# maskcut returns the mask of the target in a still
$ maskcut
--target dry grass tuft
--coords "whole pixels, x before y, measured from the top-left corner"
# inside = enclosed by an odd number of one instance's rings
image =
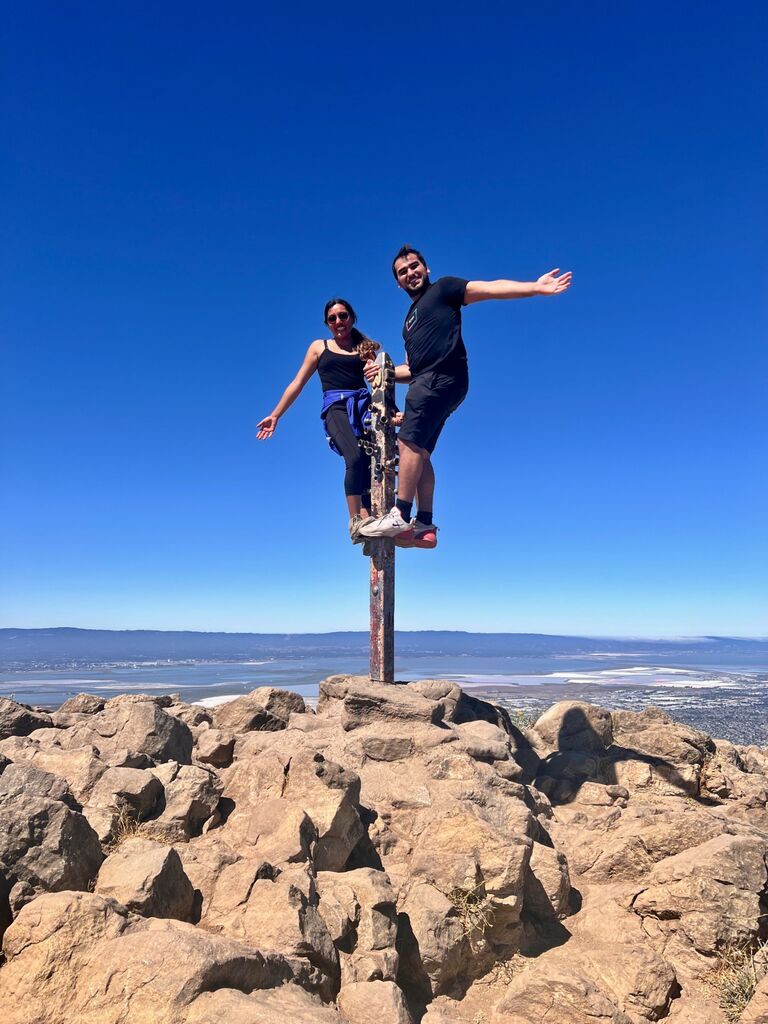
[[[113,828],[111,839],[103,847],[104,852],[107,856],[119,848],[126,840],[137,837],[148,839],[168,845],[173,845],[171,841],[158,834],[154,834],[151,823],[141,821],[134,810],[124,806],[120,811],[116,822]]]
[[[471,890],[456,888],[446,891],[437,886],[435,881],[429,883],[446,897],[456,910],[465,935],[469,943],[472,952],[477,953],[485,933],[493,924],[494,915],[492,906],[487,896],[479,891],[485,886],[482,881]]]
[[[762,942],[758,945],[730,946],[720,952],[717,966],[708,980],[709,985],[719,997],[719,1005],[729,1022],[737,1021],[752,997],[759,981],[768,973],[768,942]]]

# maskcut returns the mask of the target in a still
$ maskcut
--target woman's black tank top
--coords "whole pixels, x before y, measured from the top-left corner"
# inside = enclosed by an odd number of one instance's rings
[[[340,390],[351,391],[360,389],[366,386],[365,382],[363,361],[356,355],[342,355],[329,350],[327,341],[324,341],[324,349],[318,360],[318,371],[323,391]]]

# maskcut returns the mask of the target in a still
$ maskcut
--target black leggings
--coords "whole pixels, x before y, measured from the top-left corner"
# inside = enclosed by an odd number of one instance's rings
[[[346,468],[344,488],[346,496],[369,495],[371,483],[371,458],[360,446],[348,419],[345,403],[338,403],[329,409],[326,416],[327,431],[344,457]]]

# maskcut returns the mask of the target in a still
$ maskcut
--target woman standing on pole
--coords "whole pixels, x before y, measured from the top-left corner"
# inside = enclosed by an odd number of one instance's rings
[[[372,521],[370,504],[371,458],[359,443],[366,433],[370,395],[364,374],[364,364],[374,357],[380,346],[357,329],[354,309],[346,299],[334,298],[325,304],[324,319],[332,334],[332,338],[315,340],[310,345],[298,373],[287,387],[272,413],[257,424],[257,439],[264,440],[273,436],[279,420],[296,399],[309,379],[317,370],[323,391],[323,404],[321,412],[327,439],[332,450],[344,458],[345,468],[344,488],[349,516],[349,532],[353,543],[361,543],[364,539],[358,532],[361,526]]]

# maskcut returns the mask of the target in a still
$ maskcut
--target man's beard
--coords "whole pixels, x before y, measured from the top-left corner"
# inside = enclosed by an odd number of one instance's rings
[[[430,283],[429,278],[425,277],[423,280],[421,285],[414,289],[406,288],[409,297],[413,298],[418,296],[424,292]]]

